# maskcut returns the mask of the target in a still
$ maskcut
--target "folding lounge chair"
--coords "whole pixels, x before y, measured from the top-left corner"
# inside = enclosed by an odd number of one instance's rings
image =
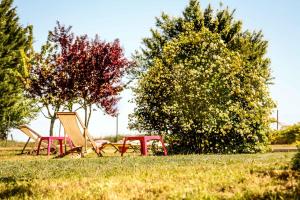
[[[64,154],[67,154],[76,151],[82,153],[84,147],[86,153],[87,151],[87,142],[89,142],[92,146],[97,155],[101,156],[103,154],[101,154],[97,144],[96,143],[90,136],[88,130],[80,119],[77,113],[75,112],[58,112],[57,111],[56,116],[60,121],[63,127],[64,127],[64,131],[65,137],[67,136],[72,140],[74,147],[69,151]]]
[[[122,153],[123,149],[123,143],[106,143],[101,146],[99,148],[100,151],[105,152],[104,150],[105,148],[111,146],[109,147],[113,147],[115,151],[113,152],[115,153],[120,152],[118,153]],[[136,152],[139,146],[137,147],[131,144],[125,144],[125,147],[124,152],[130,149],[134,152]]]
[[[98,139],[93,141],[97,142],[96,143],[98,147],[99,151],[105,153],[105,148],[110,147],[114,149],[114,153],[118,153],[116,152],[122,153],[123,147],[123,140],[121,140],[117,142],[111,142],[108,140]],[[124,151],[131,150],[133,151],[131,152],[135,152],[140,149],[138,148],[140,147],[139,145],[135,145],[130,143],[126,144],[125,143],[125,147]]]
[[[42,136],[32,129],[26,125],[20,125],[19,127],[19,131],[20,130],[28,136],[28,139],[23,148],[21,152],[21,154],[23,154],[30,140],[34,140],[35,142],[34,146],[32,148],[29,152],[31,155],[34,151],[34,148],[37,147],[38,142],[39,144],[40,139]],[[45,148],[47,148],[47,144],[43,143],[42,142],[42,146]],[[51,149],[56,149],[56,146],[52,146],[53,148]]]

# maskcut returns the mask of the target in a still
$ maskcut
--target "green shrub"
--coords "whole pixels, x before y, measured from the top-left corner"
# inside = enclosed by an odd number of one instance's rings
[[[299,142],[300,138],[300,123],[295,124],[290,126],[287,126],[278,131],[274,131],[269,134],[269,138],[271,142],[271,144],[290,144],[294,143],[298,140]]]
[[[266,145],[267,141],[266,134],[269,130],[269,125],[271,121],[269,117],[274,104],[268,92],[269,80],[271,80],[270,65],[269,59],[265,56],[267,49],[267,43],[261,32],[243,31],[242,22],[234,19],[232,10],[226,9],[214,12],[210,6],[202,11],[198,0],[191,0],[180,17],[173,17],[163,13],[161,18],[157,18],[156,27],[151,30],[152,36],[143,39],[144,43],[143,49],[135,55],[136,73],[137,83],[133,90],[136,107],[134,111],[130,116],[130,128],[144,131],[149,130],[164,135],[171,139],[167,141],[174,152],[183,154],[188,153],[252,153],[261,151],[261,147]]]
[[[298,148],[298,153],[293,157],[292,162],[292,168],[293,170],[297,170],[300,171],[300,144],[299,142],[297,146]]]

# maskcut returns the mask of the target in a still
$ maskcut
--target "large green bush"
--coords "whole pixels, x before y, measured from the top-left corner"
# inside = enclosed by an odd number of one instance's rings
[[[141,130],[145,130],[165,135],[172,150],[183,153],[222,153],[255,152],[260,150],[266,143],[266,134],[268,130],[270,121],[270,112],[274,105],[269,95],[268,86],[271,77],[269,65],[270,61],[265,56],[267,44],[260,32],[242,31],[241,22],[233,20],[233,13],[227,9],[218,11],[214,13],[210,6],[202,12],[198,1],[192,0],[189,5],[184,11],[182,17],[171,17],[165,14],[158,18],[156,23],[157,29],[151,30],[152,37],[144,39],[145,48],[135,57],[137,65],[140,69],[138,85],[135,89],[135,102],[137,106],[131,118],[131,127]]]

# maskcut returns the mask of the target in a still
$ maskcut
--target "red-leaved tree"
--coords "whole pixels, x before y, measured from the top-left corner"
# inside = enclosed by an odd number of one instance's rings
[[[119,99],[119,95],[123,88],[122,78],[125,73],[126,69],[130,66],[130,62],[125,57],[118,39],[113,42],[101,41],[97,35],[92,41],[86,35],[74,37],[70,27],[64,27],[58,23],[53,32],[49,32],[48,42],[51,58],[51,62],[45,62],[51,65],[44,64],[52,69],[52,72],[47,74],[52,81],[40,83],[42,86],[43,84],[56,85],[47,93],[51,93],[52,98],[58,100],[58,102],[63,101],[63,108],[73,112],[74,106],[78,104],[85,112],[85,125],[88,126],[92,111],[92,106],[95,105],[106,113],[113,116],[117,114],[117,103]],[[34,92],[37,96],[41,96],[44,91],[37,89],[39,92]],[[31,75],[39,76],[35,72]],[[54,79],[50,77],[55,77]]]

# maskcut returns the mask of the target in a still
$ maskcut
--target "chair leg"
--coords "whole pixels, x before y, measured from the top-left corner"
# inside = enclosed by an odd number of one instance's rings
[[[115,153],[120,152],[121,153],[120,149],[118,148],[119,147],[111,143],[106,143],[107,144],[104,144],[102,149],[101,149],[103,153],[105,151],[103,150],[105,147],[105,145],[109,145],[113,147],[115,151],[113,152]],[[122,150],[123,146],[123,143],[122,146],[120,147]]]
[[[21,154],[23,154],[25,149],[27,146],[31,138],[29,137],[21,152]]]
[[[34,155],[33,154],[33,152],[36,150],[37,151],[38,146],[40,139],[37,139],[34,144],[30,151],[30,154]],[[36,148],[36,149],[35,149],[35,148]]]
[[[71,147],[71,149],[74,148],[74,146],[70,138],[67,139],[70,149]]]
[[[122,149],[121,155],[122,157],[125,152],[125,147],[127,139],[125,137],[122,148]]]

